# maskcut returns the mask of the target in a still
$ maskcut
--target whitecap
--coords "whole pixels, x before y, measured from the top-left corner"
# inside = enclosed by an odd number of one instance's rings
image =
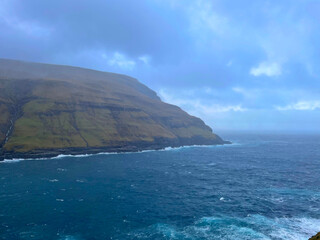
[[[154,149],[144,150],[133,152],[104,152],[89,154],[61,154],[54,157],[36,158],[21,158],[5,159],[2,161],[0,161],[0,163],[11,163],[23,161],[27,160],[31,161],[38,160],[63,159],[62,158],[80,158],[93,156],[98,155],[104,155],[125,154],[135,154],[152,152],[157,151],[174,151],[183,149],[194,148],[208,148],[223,147],[227,147],[240,145],[242,144],[236,143],[230,143],[232,144],[214,145],[192,145],[176,147],[167,147],[160,149]]]
[[[75,240],[80,239],[80,238],[70,235],[66,235],[68,236],[63,236],[59,239],[62,240]]]
[[[232,240],[236,239],[249,240],[269,240],[273,239],[286,240],[290,239],[295,240],[306,240],[320,230],[320,219],[308,218],[270,218],[257,214],[255,215],[249,215],[246,217],[214,217],[204,217],[194,222],[194,224],[183,227],[178,227],[168,224],[158,223],[142,229],[132,232],[127,235],[135,239],[150,239],[161,236],[165,239],[217,239]]]
[[[13,158],[11,159],[5,159],[2,161],[0,161],[0,163],[17,163],[23,161],[28,161],[43,160],[47,160],[51,158]]]
[[[60,180],[56,179],[49,179],[50,182],[58,182]]]
[[[61,172],[67,171],[67,169],[59,168],[57,168],[57,171],[63,171]]]
[[[216,166],[218,164],[216,163],[209,163],[208,166]]]
[[[13,159],[5,159],[2,161],[0,161],[0,163],[15,163],[19,162],[23,160],[24,160],[26,159],[21,159],[15,158]]]

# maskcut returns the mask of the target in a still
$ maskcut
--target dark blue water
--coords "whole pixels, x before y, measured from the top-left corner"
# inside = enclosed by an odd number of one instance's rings
[[[236,143],[228,146],[193,147],[151,152],[126,154],[98,155],[83,157],[63,157],[47,160],[18,161],[0,163],[0,239],[183,239],[306,239],[320,230],[320,136],[284,135],[232,135],[224,137]]]

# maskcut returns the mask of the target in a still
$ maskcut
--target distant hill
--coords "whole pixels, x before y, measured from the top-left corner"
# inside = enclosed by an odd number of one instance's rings
[[[147,149],[157,149],[169,146],[177,146],[199,144],[221,144],[225,143],[220,137],[212,133],[211,129],[200,119],[189,115],[178,107],[162,102],[155,92],[133,78],[123,75],[75,67],[25,62],[5,59],[0,59],[0,158],[54,156],[60,154],[69,154],[92,153],[104,151],[135,151]]]

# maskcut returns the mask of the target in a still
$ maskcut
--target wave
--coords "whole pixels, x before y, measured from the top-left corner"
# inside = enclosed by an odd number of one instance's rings
[[[241,143],[235,142],[230,143],[232,144],[215,145],[192,145],[176,147],[167,147],[163,149],[157,150],[154,151],[166,151],[176,150],[192,148],[218,148],[222,147],[224,148],[229,147],[233,147],[242,145]],[[151,150],[153,151],[155,150]]]
[[[320,230],[320,219],[308,218],[304,217],[300,218],[269,218],[258,214],[256,215],[249,215],[243,218],[221,217],[204,217],[198,220],[192,225],[180,228],[167,224],[158,223],[137,231],[131,232],[120,238],[123,239],[173,239],[171,240],[178,239],[218,239],[231,240],[235,239],[250,240],[269,240],[273,239],[294,240],[304,240],[309,238]]]
[[[44,160],[48,160],[53,158],[14,158],[12,159],[5,159],[2,161],[0,161],[0,165],[2,163],[17,163],[23,161],[29,161]]]
[[[54,157],[44,158],[21,158],[5,159],[2,161],[0,161],[0,163],[15,163],[23,161],[27,161],[46,160],[54,159],[71,158],[81,158],[94,156],[101,155],[105,155],[126,154],[138,154],[152,152],[171,151],[175,151],[184,149],[195,148],[208,148],[225,147],[236,146],[241,144],[239,143],[230,143],[232,144],[218,145],[194,145],[175,147],[166,147],[162,149],[157,149],[152,150],[152,149],[148,150],[144,150],[133,152],[104,152],[89,154],[74,154],[76,155],[68,154],[61,154]]]
[[[83,239],[77,236],[67,235],[66,236],[62,236],[58,239],[61,240],[78,240]]]

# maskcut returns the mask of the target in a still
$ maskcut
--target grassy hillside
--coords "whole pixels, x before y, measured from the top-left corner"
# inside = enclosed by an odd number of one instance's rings
[[[0,138],[3,154],[7,152],[24,153],[41,150],[77,148],[121,147],[135,145],[173,145],[223,143],[221,139],[207,126],[198,118],[189,115],[176,106],[164,103],[160,100],[154,92],[136,80],[127,76],[73,67],[23,62],[10,60],[0,60]]]

